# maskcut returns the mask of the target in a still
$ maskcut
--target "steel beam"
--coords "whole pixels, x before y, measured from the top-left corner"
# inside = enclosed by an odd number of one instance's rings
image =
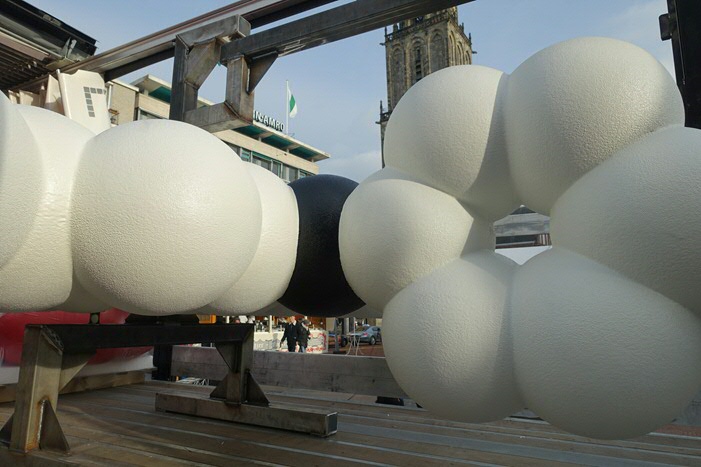
[[[104,75],[106,81],[114,79],[148,65],[173,57],[174,53],[174,42],[177,36],[233,15],[240,15],[251,23],[253,27],[258,27],[338,0],[242,0],[175,25],[62,68],[61,71],[69,74],[79,70],[93,71]],[[13,90],[30,89],[41,84],[46,77],[27,82]]]
[[[76,354],[64,360],[63,355],[63,347],[59,337],[40,326],[30,326],[25,331],[17,394],[14,414],[1,430],[3,441],[9,441],[10,449],[21,452],[27,452],[37,448],[67,451],[68,445],[55,413],[59,392],[86,363],[93,353]],[[6,439],[8,432],[11,438]]]
[[[203,342],[243,341],[248,334],[253,332],[253,324],[218,324],[204,325],[194,324],[188,325],[168,324],[164,325],[156,324],[102,324],[98,325],[82,324],[61,324],[59,325],[27,325],[27,328],[50,328],[52,334],[58,337],[62,344],[64,353],[82,353],[97,349],[107,348],[138,347],[154,345],[173,345]]]
[[[360,34],[405,20],[414,18],[449,7],[470,2],[474,0],[385,0],[381,1],[371,0],[356,0],[356,1],[267,30],[230,43],[223,46],[221,59],[223,63],[241,54],[252,60],[271,54],[282,56]]]
[[[0,441],[9,444],[10,449],[25,453],[37,449],[51,449],[68,451],[69,447],[56,415],[59,393],[81,369],[98,348],[137,347],[148,345],[170,345],[192,343],[215,343],[228,369],[221,384],[213,391],[211,400],[203,402],[186,397],[156,396],[156,409],[189,414],[187,407],[196,407],[196,415],[306,432],[327,436],[335,432],[336,413],[317,412],[313,414],[298,410],[271,408],[265,395],[251,374],[253,363],[253,340],[254,326],[250,324],[179,325],[175,324],[134,324],[112,325],[85,324],[81,325],[26,325],[14,413],[0,431]]]
[[[184,121],[187,112],[197,109],[198,90],[219,61],[221,47],[224,42],[242,37],[250,34],[251,24],[240,16],[235,15],[184,33],[176,37],[175,46],[175,62],[173,68],[172,95],[169,118],[173,120]]]
[[[667,0],[669,13],[660,17],[661,34],[663,41],[671,38],[677,84],[682,95],[685,109],[685,123],[686,127],[701,128],[701,3],[696,0]]]
[[[337,432],[337,413],[307,408],[303,410],[272,406],[261,406],[250,404],[235,405],[202,397],[184,396],[169,394],[157,394],[156,410],[171,412],[234,422],[307,433],[324,437],[332,435]]]

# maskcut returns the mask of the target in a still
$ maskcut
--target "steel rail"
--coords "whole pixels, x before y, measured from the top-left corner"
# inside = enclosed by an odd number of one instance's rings
[[[62,72],[67,73],[83,70],[101,73],[107,81],[152,64],[173,57],[174,51],[174,43],[176,36],[236,14],[243,16],[254,27],[259,27],[281,19],[338,0],[242,0],[212,11],[104,52],[62,68]],[[14,89],[30,89],[44,81],[44,76],[21,85]]]

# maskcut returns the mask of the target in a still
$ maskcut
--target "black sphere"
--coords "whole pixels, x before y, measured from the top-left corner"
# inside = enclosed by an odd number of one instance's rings
[[[348,284],[341,266],[339,247],[339,224],[341,214],[345,201],[358,184],[352,180],[332,175],[319,175],[300,179],[289,184],[296,197],[299,215],[299,235],[295,268],[287,290],[279,301],[283,306],[303,315],[332,317],[347,314],[360,308],[365,304],[357,297]]]

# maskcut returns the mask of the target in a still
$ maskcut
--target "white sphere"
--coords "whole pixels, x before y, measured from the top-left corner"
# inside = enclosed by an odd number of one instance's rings
[[[78,174],[74,193],[73,248],[77,277],[89,292],[110,305],[138,314],[162,314],[185,313],[202,307],[225,293],[245,271],[253,258],[260,238],[261,206],[257,189],[243,162],[221,141],[205,131],[181,122],[150,120],[122,125],[99,134],[87,145]]]
[[[582,175],[613,155],[617,151],[647,134],[665,126],[684,123],[684,109],[676,84],[666,69],[647,52],[631,44],[608,38],[577,38],[548,47],[528,59],[515,70],[508,81],[508,97],[505,104],[506,135],[512,176],[520,199],[532,209],[547,215],[558,197]]]
[[[553,209],[551,231],[558,244],[587,256],[672,299],[701,316],[701,288],[697,287],[701,274],[701,249],[698,245],[701,232],[701,130],[681,127],[670,127],[658,131],[623,149],[612,158],[587,174],[562,196]]]
[[[454,197],[411,180],[395,170],[386,168],[370,177],[358,186],[347,199],[342,212],[339,229],[339,243],[341,263],[347,280],[354,292],[371,308],[382,309],[395,294],[415,280],[429,273],[438,267],[460,256],[473,226],[473,219]],[[490,245],[488,228],[484,227],[483,245]]]
[[[487,251],[471,254],[450,263],[406,287],[389,302],[383,314],[383,344],[388,365],[396,380],[409,396],[435,415],[467,422],[479,422],[499,420],[516,412],[523,408],[514,377],[509,307],[508,302],[509,290],[516,265],[508,259]]]
[[[74,275],[70,294],[64,302],[54,307],[55,310],[58,310],[70,312],[79,312],[90,313],[101,312],[112,308],[112,306],[98,299],[97,297],[86,290],[75,275]]]
[[[410,88],[394,109],[386,129],[384,144],[384,157],[387,165],[407,172],[430,186],[448,193],[464,203],[474,215],[493,221],[506,215],[518,206],[510,180],[501,104],[508,75],[494,69],[473,65],[448,67],[429,75]]]
[[[295,266],[299,228],[299,219],[296,198],[292,190],[278,177],[271,172],[254,164],[244,164],[257,186],[261,201],[262,223],[260,240],[254,257],[244,274],[237,281],[234,286],[213,302],[210,306],[216,314],[247,314],[257,311],[274,302],[282,296],[287,288]]]
[[[31,189],[30,199],[39,194],[39,204],[22,214],[31,214],[33,221],[30,231],[25,235],[23,243],[13,256],[0,266],[0,310],[15,311],[30,311],[45,310],[63,303],[70,295],[73,279],[73,265],[70,232],[71,200],[73,184],[83,148],[94,134],[80,125],[59,114],[38,107],[16,106],[15,111],[7,116],[25,121],[32,133],[28,134],[23,127],[11,122],[17,132],[11,137],[23,139],[24,148],[8,156],[9,174],[15,169],[14,162],[26,160],[22,173],[15,173],[18,179],[10,181],[8,187],[3,186],[4,181],[0,175],[0,192],[6,192],[4,188],[12,190],[14,182],[27,183],[36,176],[40,177],[39,185],[24,187]],[[11,206],[19,211],[26,208],[27,199],[18,195]],[[13,221],[11,219],[2,219],[1,226]],[[4,167],[0,167],[0,174],[4,174]],[[40,165],[38,172],[35,165],[38,161]],[[0,126],[7,127],[7,121]],[[0,212],[3,203],[0,199]]]
[[[514,350],[516,377],[527,407],[552,424],[573,433],[594,438],[619,439],[643,435],[669,422],[681,413],[701,386],[701,320],[691,312],[654,291],[578,254],[558,247],[532,258],[516,274],[512,293]]]
[[[42,158],[42,153],[35,136],[18,110],[19,106],[12,104],[6,96],[0,92],[0,239],[0,268],[15,255],[25,241],[34,224],[45,184],[44,162]]]

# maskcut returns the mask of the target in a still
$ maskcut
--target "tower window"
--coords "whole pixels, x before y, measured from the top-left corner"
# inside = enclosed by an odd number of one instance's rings
[[[415,71],[415,82],[417,82],[423,77],[422,58],[421,53],[421,49],[416,47],[415,52],[415,57],[414,61]]]

